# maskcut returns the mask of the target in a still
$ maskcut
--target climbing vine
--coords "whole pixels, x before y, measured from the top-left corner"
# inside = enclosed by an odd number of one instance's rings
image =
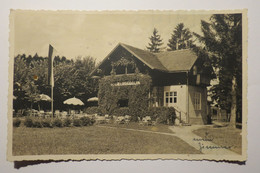
[[[100,79],[98,96],[99,98],[99,106],[104,114],[112,114],[119,108],[118,101],[122,99],[128,101],[129,113],[133,116],[137,117],[142,115],[148,108],[149,100],[149,93],[151,85],[151,76],[147,75],[135,73],[135,74],[114,75],[103,77],[105,78]]]

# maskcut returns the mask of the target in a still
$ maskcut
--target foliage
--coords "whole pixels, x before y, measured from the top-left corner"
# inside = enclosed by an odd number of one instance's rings
[[[63,122],[63,126],[65,127],[69,127],[70,126],[72,122],[70,118],[65,118]]]
[[[90,118],[88,117],[81,117],[80,119],[82,127],[83,126],[87,126],[92,125],[92,122]]]
[[[151,78],[149,75],[139,74],[131,74],[133,75],[108,76],[101,79],[99,85],[99,91],[98,95],[99,99],[99,107],[100,107],[103,114],[107,114],[112,115],[115,110],[119,107],[118,102],[120,99],[124,99],[128,100],[128,105],[130,112],[130,114],[134,116],[138,116],[147,110],[149,101],[149,96],[148,98],[150,88],[151,86]],[[137,85],[115,86],[116,83],[129,82],[141,82],[139,83],[141,84]]]
[[[21,123],[21,120],[19,118],[15,118],[14,120],[13,118],[13,127],[19,127]]]
[[[130,115],[130,113],[131,113],[129,108],[127,107],[123,107],[115,109],[115,112],[114,110],[113,115],[117,116],[121,116]]]
[[[171,38],[169,40],[168,44],[167,44],[169,48],[168,49],[169,51],[176,50],[185,49],[193,47],[192,35],[188,28],[184,28],[184,24],[183,23],[179,23],[175,28],[173,31],[172,35],[171,33]]]
[[[64,57],[60,58],[58,56],[54,58],[54,78],[55,82],[54,89],[54,105],[55,109],[65,110],[63,102],[66,99],[75,96],[80,99],[85,103],[89,97],[96,96],[97,92],[97,81],[91,79],[89,75],[91,71],[95,68],[96,62],[94,58],[90,57],[79,57],[74,60],[69,60]],[[45,94],[50,96],[51,88],[47,83],[47,78],[48,58],[44,57],[40,57],[36,54],[34,57],[28,56],[24,55],[17,55],[14,59],[14,90],[13,95],[17,98],[14,102],[14,109],[24,109],[28,108],[33,109],[38,109],[39,99],[39,94]],[[50,109],[49,107],[46,109]]]
[[[54,128],[55,127],[62,127],[62,121],[60,119],[56,118],[57,119],[54,119],[52,124]]]
[[[52,126],[51,120],[47,118],[48,119],[44,119],[41,121],[42,127],[47,127],[51,128]]]
[[[90,97],[96,96],[97,90],[97,81],[91,79],[90,75],[89,77],[90,72],[94,69],[95,65],[95,61],[96,60],[91,57],[85,57],[83,58],[79,57],[74,61],[76,62],[68,63],[63,63],[57,64],[57,65],[54,72],[55,76],[54,75],[55,81],[55,86],[59,86],[53,89],[55,89],[55,93],[59,93],[62,95],[60,96],[56,96],[56,97],[60,102],[61,103],[66,99],[74,96],[80,99],[84,102],[86,103],[87,99]]]
[[[80,119],[73,119],[73,126],[78,127],[82,126],[81,125],[81,123]]]
[[[159,123],[166,124],[170,123],[171,124],[173,123],[176,117],[175,109],[172,107],[150,107],[145,115],[146,116],[150,116],[152,120],[156,120]]]
[[[161,37],[158,33],[158,30],[155,28],[154,28],[152,36],[148,38],[150,39],[151,43],[148,43],[149,47],[148,45],[147,48],[150,52],[156,53],[160,52],[161,48],[160,47],[163,43]]]
[[[33,122],[33,127],[36,128],[42,128],[43,126],[42,127],[42,122],[38,119],[34,119]]]
[[[33,127],[33,122],[32,118],[28,117],[26,117],[24,123],[25,126],[28,127]]]
[[[236,119],[236,113],[241,115],[242,111],[242,47],[242,14],[219,14],[217,15],[212,15],[209,22],[201,21],[202,36],[198,34],[194,33],[194,34],[204,46],[198,47],[196,48],[196,52],[200,55],[209,58],[211,64],[214,68],[217,76],[218,84],[214,85],[211,89],[211,96],[213,100],[217,103],[220,108],[227,110],[228,113],[231,113],[231,119],[234,126]]]
[[[100,108],[96,106],[92,106],[94,107],[89,107],[84,111],[88,114],[96,114],[101,115],[102,113]]]

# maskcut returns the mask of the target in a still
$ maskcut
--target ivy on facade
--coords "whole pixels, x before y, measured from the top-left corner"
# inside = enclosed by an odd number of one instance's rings
[[[147,111],[150,99],[149,97],[149,93],[151,86],[152,81],[150,76],[142,74],[135,73],[131,74],[117,75],[107,76],[101,79],[99,83],[99,90],[98,94],[99,100],[99,106],[104,114],[112,115],[114,111],[115,111],[119,108],[118,101],[123,99],[128,101],[128,106],[131,116],[137,116],[141,117],[144,112]],[[130,83],[128,82],[133,83],[130,85],[125,85]],[[123,85],[114,85],[119,83]]]

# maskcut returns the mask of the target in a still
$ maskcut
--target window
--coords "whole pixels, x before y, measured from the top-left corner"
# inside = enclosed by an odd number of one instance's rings
[[[170,91],[172,92],[165,92],[165,102],[166,104],[171,103],[177,103],[177,92],[176,92]]]
[[[194,66],[193,69],[193,75],[197,75],[197,66]]]
[[[201,93],[197,92],[195,92],[194,95],[194,106],[195,110],[201,110]]]
[[[118,107],[128,107],[128,99],[121,99],[119,100],[118,101]]]

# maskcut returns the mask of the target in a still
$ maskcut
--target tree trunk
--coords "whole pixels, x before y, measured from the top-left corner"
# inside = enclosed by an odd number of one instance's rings
[[[230,121],[229,126],[233,128],[236,128],[236,117],[237,105],[236,90],[237,83],[236,81],[236,77],[234,76],[233,75],[232,84],[231,96],[232,94],[231,110]]]

